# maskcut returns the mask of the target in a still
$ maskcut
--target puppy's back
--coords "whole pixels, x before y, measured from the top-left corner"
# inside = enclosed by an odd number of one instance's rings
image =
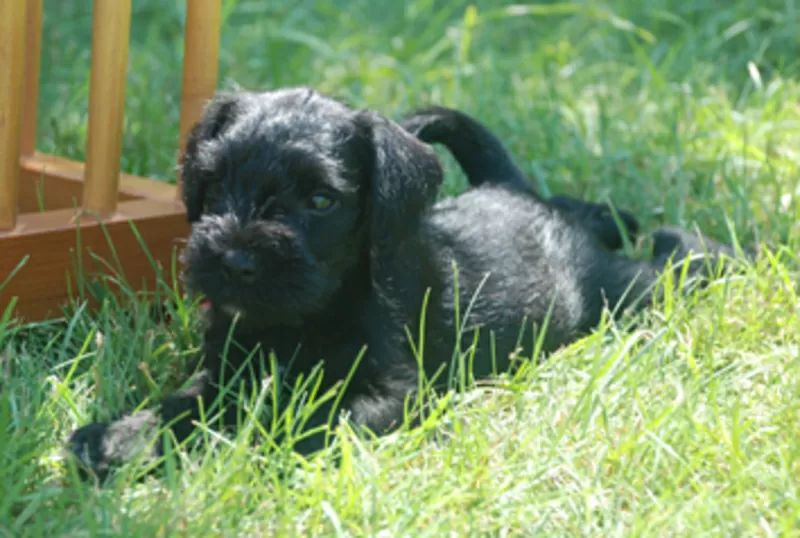
[[[531,324],[542,327],[549,316],[545,348],[553,349],[573,339],[598,316],[594,304],[586,301],[584,284],[589,274],[608,253],[596,246],[585,230],[564,218],[558,211],[522,193],[500,187],[485,186],[472,189],[459,196],[443,200],[434,207],[423,225],[421,236],[433,268],[425,285],[431,288],[428,317],[435,330],[455,335],[456,288],[464,343],[471,344],[474,329],[480,328],[482,333],[494,332],[498,368],[516,346],[523,324],[528,324],[523,343],[531,345]],[[478,354],[488,352],[488,341],[482,341]]]

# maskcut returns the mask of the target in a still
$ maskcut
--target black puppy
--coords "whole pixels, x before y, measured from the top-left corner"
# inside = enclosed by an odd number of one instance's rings
[[[443,178],[435,152],[397,124],[371,111],[357,111],[309,89],[295,88],[261,93],[232,93],[215,97],[189,137],[183,167],[184,199],[193,228],[185,252],[185,282],[191,291],[205,296],[210,304],[197,374],[187,388],[163,400],[159,406],[108,423],[85,426],[71,435],[71,448],[84,464],[99,474],[148,450],[146,456],[158,457],[164,449],[157,430],[167,424],[180,442],[188,437],[201,414],[199,405],[221,404],[226,425],[236,423],[236,401],[220,396],[219,384],[234,379],[252,385],[271,372],[263,354],[274,352],[284,380],[306,375],[322,360],[321,393],[346,378],[363,352],[337,404],[328,399],[305,426],[309,428],[336,420],[346,410],[352,423],[382,435],[404,422],[406,401],[418,392],[419,369],[415,351],[423,350],[422,369],[431,378],[452,361],[455,349],[472,354],[472,375],[478,379],[509,367],[514,352],[531,356],[535,329],[544,330],[543,351],[547,353],[593,330],[606,304],[615,310],[648,304],[651,289],[669,256],[683,257],[703,251],[703,239],[671,227],[656,231],[653,261],[634,261],[609,252],[582,223],[521,188],[508,157],[476,152],[477,165],[464,165],[473,177],[486,178],[464,194],[433,204]],[[324,446],[321,433],[300,439],[293,447],[304,454]],[[712,258],[730,249],[706,240]],[[690,272],[702,276],[705,264],[693,263]],[[416,340],[424,332],[424,345]]]
[[[426,143],[444,145],[454,157],[466,175],[470,185],[501,184],[518,190],[545,202],[533,188],[524,172],[517,166],[500,140],[485,126],[464,112],[441,106],[432,106],[418,111],[398,121],[402,127]],[[612,250],[622,248],[624,231],[632,241],[637,235],[639,228],[637,219],[627,211],[617,210],[617,217],[625,229],[621,231],[609,207],[605,204],[592,203],[562,195],[550,197],[546,202],[563,211],[567,218],[577,219],[597,237],[601,244]]]

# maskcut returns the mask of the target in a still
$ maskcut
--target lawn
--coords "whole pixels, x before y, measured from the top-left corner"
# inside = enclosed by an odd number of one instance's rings
[[[344,431],[338,448],[298,465],[288,476],[280,455],[249,444],[258,428],[253,420],[239,436],[215,437],[217,449],[208,455],[181,455],[184,470],[137,482],[132,468],[102,489],[76,480],[63,454],[64,440],[75,427],[132,408],[175,388],[181,368],[198,344],[191,304],[184,299],[169,328],[154,322],[144,308],[111,304],[93,314],[73,308],[65,322],[31,325],[0,318],[0,536],[552,536],[800,536],[800,301],[797,288],[800,221],[800,3],[795,0],[671,0],[509,4],[496,0],[309,0],[225,1],[220,87],[271,88],[302,83],[396,117],[428,102],[464,108],[498,132],[543,193],[564,193],[613,202],[636,213],[647,232],[663,222],[697,227],[720,240],[761,245],[759,258],[740,272],[686,298],[670,297],[636,324],[605,325],[588,337],[517,373],[454,398],[444,414],[424,427],[368,442]],[[135,0],[127,91],[123,167],[128,172],[171,180],[177,151],[183,1]],[[82,160],[86,133],[92,3],[80,0],[47,0],[38,147],[45,151]],[[450,176],[443,196],[465,186],[452,161],[443,154]],[[632,254],[645,255],[643,240]]]

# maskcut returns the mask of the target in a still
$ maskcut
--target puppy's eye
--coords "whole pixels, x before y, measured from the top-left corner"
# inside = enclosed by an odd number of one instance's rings
[[[327,213],[336,207],[337,201],[325,193],[315,193],[309,198],[310,208],[316,212],[323,213]]]

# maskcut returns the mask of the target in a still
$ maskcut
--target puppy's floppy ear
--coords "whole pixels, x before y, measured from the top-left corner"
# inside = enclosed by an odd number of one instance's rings
[[[192,127],[188,136],[181,166],[181,176],[183,201],[186,207],[188,222],[194,222],[199,220],[203,210],[207,187],[207,176],[211,172],[208,168],[206,154],[208,150],[207,143],[219,137],[235,120],[238,108],[245,97],[235,93],[221,93],[209,100],[205,107],[203,115],[199,121]]]
[[[440,162],[431,147],[421,142],[394,122],[372,111],[359,111],[356,120],[364,130],[371,146],[372,157],[371,161],[369,195],[372,246],[378,248],[395,244],[409,232],[414,230],[424,210],[433,203],[443,180],[443,172]]]

